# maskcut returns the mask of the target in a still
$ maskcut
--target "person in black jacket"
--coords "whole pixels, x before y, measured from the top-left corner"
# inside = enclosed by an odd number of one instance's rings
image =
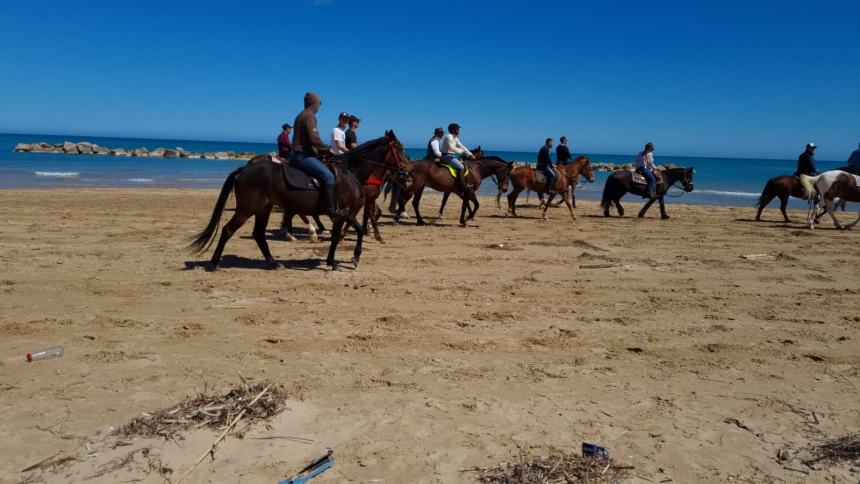
[[[808,143],[804,152],[799,156],[797,164],[797,170],[793,175],[798,176],[802,174],[809,176],[814,176],[818,174],[815,164],[814,155],[815,149],[818,147],[813,143]]]
[[[556,164],[565,166],[569,164],[572,160],[570,150],[567,144],[567,137],[563,135],[560,139],[560,143],[556,149]]]
[[[553,145],[553,138],[547,138],[544,146],[541,147],[538,153],[536,168],[546,176],[546,193],[550,193],[553,186],[557,178],[553,169],[552,168],[551,149]]]

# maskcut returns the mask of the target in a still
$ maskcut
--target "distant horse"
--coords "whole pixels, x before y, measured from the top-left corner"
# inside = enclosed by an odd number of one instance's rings
[[[628,192],[642,196],[646,195],[647,184],[634,181],[633,172],[625,169],[614,170],[605,183],[601,204],[606,218],[610,216],[610,207],[614,203],[620,216],[624,217],[624,211],[619,200]],[[662,219],[670,218],[665,209],[664,198],[669,188],[680,182],[684,192],[693,192],[693,180],[694,169],[690,167],[661,170],[662,178],[656,185],[656,197],[649,200],[639,212],[638,217],[642,218],[653,203],[658,200]]]
[[[439,164],[435,160],[424,159],[411,162],[411,166],[414,174],[412,204],[415,212],[417,225],[425,225],[426,223],[421,216],[419,206],[423,191],[427,186],[443,193],[453,192],[463,199],[460,217],[460,225],[465,226],[467,221],[465,212],[469,211],[469,220],[474,219],[480,204],[474,195],[475,187],[479,185],[481,180],[492,175],[502,178],[507,177],[511,167],[510,163],[492,158],[482,158],[473,160],[464,160],[464,164],[469,171],[469,175],[465,176],[466,193],[463,192],[447,167]],[[402,213],[409,194],[396,197],[399,204],[397,214]],[[474,204],[474,209],[469,206],[470,201]],[[392,203],[396,203],[393,198]]]
[[[579,184],[579,175],[572,177],[568,176],[568,186],[570,189],[570,201],[573,208],[576,209],[576,190]],[[539,205],[542,208],[545,202],[543,193],[538,193]],[[559,200],[553,207],[557,207],[562,206],[563,200]],[[501,208],[499,199],[501,194],[497,195],[497,206]],[[569,165],[563,165],[556,163],[556,167],[562,168]],[[528,203],[530,190],[527,192],[526,203]],[[594,181],[593,177],[592,179],[586,181],[590,183]],[[584,155],[578,158],[586,158]]]
[[[221,216],[231,191],[235,190],[236,208],[232,217],[223,228],[220,239],[211,258],[212,270],[218,267],[224,247],[233,234],[253,215],[255,219],[253,237],[264,257],[268,268],[273,269],[278,266],[269,250],[265,235],[266,228],[273,206],[277,204],[290,214],[318,215],[326,212],[319,190],[296,189],[287,185],[283,171],[283,165],[268,161],[260,161],[236,169],[226,178],[207,227],[192,239],[189,248],[196,253],[204,252],[214,240]],[[397,168],[400,160],[405,160],[405,150],[392,131],[386,131],[385,136],[362,144],[341,157],[331,165],[336,173],[335,191],[340,205],[348,210],[348,215],[334,218],[330,249],[325,263],[336,270],[335,254],[344,224],[348,223],[356,230],[357,238],[353,259],[356,268],[360,260],[364,231],[354,218],[364,201],[362,186],[372,174],[381,166]]]
[[[805,198],[803,189],[798,178],[790,175],[783,175],[774,177],[768,180],[756,204],[757,210],[755,220],[760,222],[763,209],[775,198],[780,198],[780,210],[784,218],[784,222],[791,222],[786,212],[789,197],[792,196],[796,198]]]
[[[838,170],[832,170],[813,177],[800,174],[800,182],[804,191],[804,198],[811,200],[820,195],[817,206],[823,208],[830,216],[837,229],[851,229],[860,222],[860,213],[855,221],[843,227],[834,215],[833,199],[838,198],[843,201],[860,202],[860,176],[855,175]],[[807,220],[812,230],[814,224],[824,212],[816,214],[811,212]]]
[[[576,219],[567,189],[571,179],[576,179],[581,173],[590,182],[594,180],[592,167],[588,158],[581,155],[568,165],[555,165],[560,175],[552,187],[549,201],[543,206],[542,217],[546,219],[546,211],[552,198],[559,193],[567,206],[572,219]],[[516,201],[519,194],[524,190],[528,189],[541,195],[546,192],[546,183],[537,179],[537,172],[535,168],[529,165],[522,165],[513,169],[510,176],[511,192],[508,196],[508,213],[517,218]]]
[[[474,210],[471,206],[467,207],[469,212],[469,218],[473,219],[478,206],[478,202],[476,197],[476,193],[481,185],[482,179],[478,178],[473,172],[470,172],[468,183],[469,181],[474,187],[471,201],[475,206]],[[505,160],[498,156],[493,155],[485,156],[482,148],[479,146],[471,151],[477,160],[484,159],[489,160],[493,160],[505,163],[509,166],[509,172],[513,167],[513,163]],[[443,196],[437,219],[441,220],[444,218],[443,214],[445,206],[450,195],[450,192],[446,192]],[[495,182],[498,187],[507,186],[508,180],[508,176],[497,176],[493,175]]]

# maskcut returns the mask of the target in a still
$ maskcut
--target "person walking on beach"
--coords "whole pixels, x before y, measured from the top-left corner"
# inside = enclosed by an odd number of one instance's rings
[[[847,170],[853,174],[860,175],[860,146],[858,149],[852,152],[847,161]]]
[[[314,92],[308,92],[304,98],[305,109],[297,116],[294,122],[294,131],[292,143],[293,150],[291,160],[291,164],[319,180],[322,184],[322,190],[323,202],[327,208],[329,215],[333,218],[341,217],[347,214],[347,209],[338,209],[334,190],[335,178],[331,170],[322,163],[318,158],[320,151],[329,151],[327,145],[321,141],[318,132],[316,115],[321,105],[321,99]]]
[[[350,115],[348,120],[349,124],[349,129],[345,132],[345,136],[346,146],[348,150],[351,150],[358,146],[356,131],[358,128],[361,121],[358,117],[354,115]]]
[[[805,150],[798,158],[797,165],[797,169],[793,176],[798,176],[802,174],[809,176],[814,176],[818,174],[815,164],[814,155],[815,149],[818,147],[813,143],[808,143]]]
[[[656,177],[653,172],[656,168],[653,159],[653,153],[654,149],[653,144],[649,142],[645,145],[644,150],[640,152],[637,156],[635,164],[635,171],[644,176],[647,182],[646,191],[647,196],[644,198],[655,198]]]
[[[464,155],[470,158],[475,157],[461,142],[459,138],[460,126],[456,123],[452,123],[448,125],[448,134],[443,138],[441,152],[441,160],[455,168],[457,175],[457,182],[464,194],[466,191],[466,185],[463,171],[465,165],[458,159]]]
[[[444,135],[444,131],[441,127],[437,127],[434,131],[433,137],[428,141],[427,150],[425,158],[431,160],[441,160],[442,156],[440,145],[440,141],[441,141]]]
[[[282,125],[282,131],[277,138],[278,154],[281,158],[288,159],[290,158],[292,150],[292,145],[290,139],[290,135],[292,128],[291,124],[286,123]]]
[[[557,178],[555,172],[552,168],[551,150],[553,145],[553,138],[547,138],[544,145],[538,151],[536,169],[543,173],[546,178],[546,193],[550,193]]]
[[[572,160],[571,154],[568,145],[568,140],[566,136],[562,136],[560,139],[560,143],[556,149],[556,164],[565,166],[569,165]]]
[[[346,137],[345,132],[349,119],[349,115],[345,112],[341,112],[338,118],[338,125],[331,130],[331,140],[330,149],[333,154],[338,155],[345,153],[350,150],[346,145]]]

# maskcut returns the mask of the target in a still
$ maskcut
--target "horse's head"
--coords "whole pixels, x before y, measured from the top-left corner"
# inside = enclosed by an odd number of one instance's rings
[[[395,181],[407,190],[411,189],[414,178],[414,172],[408,156],[402,144],[397,138],[393,130],[386,130],[385,136],[388,146],[388,151],[385,158],[384,163],[388,168]]]
[[[574,164],[578,164],[579,168],[579,173],[583,175],[589,183],[594,182],[594,177],[593,170],[592,166],[588,157],[584,156],[580,156],[574,160]]]
[[[475,158],[477,159],[484,158],[484,152],[481,146],[478,146],[472,150],[471,151]]]
[[[683,189],[686,192],[692,192],[694,188],[693,181],[693,176],[695,171],[693,167],[687,167],[683,168],[684,172],[681,180]]]

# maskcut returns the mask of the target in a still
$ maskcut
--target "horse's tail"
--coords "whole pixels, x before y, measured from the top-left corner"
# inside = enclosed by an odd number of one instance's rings
[[[230,173],[225,181],[215,206],[210,220],[205,229],[195,236],[191,238],[188,247],[194,254],[200,253],[206,251],[214,240],[218,228],[219,222],[228,198],[235,184],[235,180],[238,174],[242,171],[244,167],[240,167]]]
[[[754,207],[759,208],[765,205],[764,201],[772,199],[768,197],[774,189],[774,180],[770,179],[766,184],[761,194],[757,200]]]
[[[816,189],[815,186],[820,179],[821,175],[811,177],[803,174],[799,175],[801,185],[803,189],[804,194],[804,198],[808,200],[815,198]]]
[[[613,199],[616,194],[612,189],[617,183],[616,179],[612,178],[614,173],[607,178],[602,195],[600,207],[605,210],[611,207]]]

